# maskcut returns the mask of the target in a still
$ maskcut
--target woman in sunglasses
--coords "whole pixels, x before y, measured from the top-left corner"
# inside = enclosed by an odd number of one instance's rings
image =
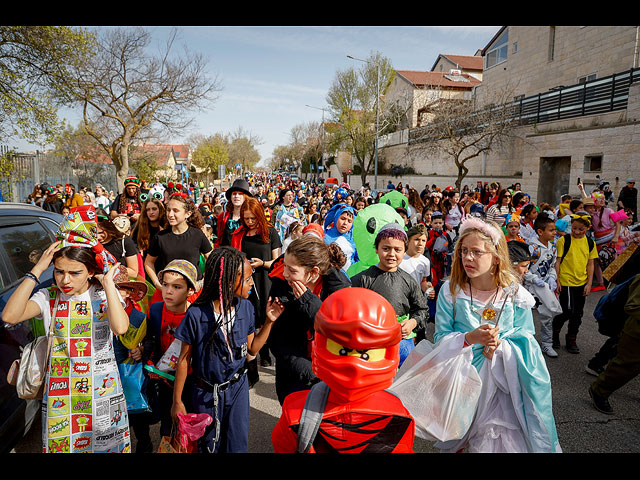
[[[515,210],[511,203],[512,195],[507,189],[502,189],[498,195],[497,201],[487,210],[487,220],[493,221],[500,226],[505,225],[506,218]]]

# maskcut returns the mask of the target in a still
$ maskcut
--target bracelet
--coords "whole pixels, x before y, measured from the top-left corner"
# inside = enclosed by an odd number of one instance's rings
[[[33,273],[29,272],[28,272],[23,276],[26,278],[28,278],[32,280],[37,284],[39,284],[40,283],[39,278],[34,275]]]

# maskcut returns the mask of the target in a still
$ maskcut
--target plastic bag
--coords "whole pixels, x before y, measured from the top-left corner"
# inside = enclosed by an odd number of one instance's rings
[[[118,365],[122,386],[126,401],[128,413],[132,414],[151,411],[146,393],[146,378],[143,372],[143,363],[137,363],[133,364],[123,363]]]
[[[471,348],[463,348],[465,334],[457,333],[446,336],[435,346],[425,339],[419,342],[407,358],[398,372],[390,389],[394,393],[399,397],[414,419],[415,423],[416,435],[430,441],[445,441],[459,439],[465,435],[474,419],[482,387],[482,382],[477,371],[472,365],[473,353]]]
[[[196,441],[203,436],[208,425],[212,424],[213,418],[209,415],[204,413],[196,414],[191,413],[185,414],[179,414],[177,416],[178,421],[177,430],[177,439],[181,448],[188,453],[192,453],[197,451]]]
[[[123,334],[119,336],[119,340],[120,340],[124,347],[130,350],[137,348],[142,342],[146,335],[147,331],[147,319],[146,316],[138,328],[130,324],[128,330]],[[124,363],[131,364],[136,363],[132,358],[128,358]]]
[[[541,301],[540,305],[538,307],[538,312],[548,317],[552,317],[562,313],[562,308],[556,295],[546,283],[540,286],[533,284],[531,286],[531,293]]]

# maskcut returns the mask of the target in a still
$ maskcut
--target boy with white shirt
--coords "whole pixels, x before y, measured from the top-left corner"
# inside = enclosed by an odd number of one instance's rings
[[[538,310],[538,316],[540,323],[540,340],[542,352],[548,356],[554,358],[559,356],[552,346],[552,325],[553,317],[561,312],[561,308],[555,293],[557,286],[557,273],[555,269],[555,265],[557,258],[557,252],[554,241],[556,232],[556,228],[554,220],[542,214],[537,217],[533,227],[537,235],[529,241],[529,250],[532,256],[532,261],[528,272],[524,276],[524,287],[539,301]]]

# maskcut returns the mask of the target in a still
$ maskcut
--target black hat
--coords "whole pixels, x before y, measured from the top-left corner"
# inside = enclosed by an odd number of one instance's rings
[[[507,242],[509,253],[510,259],[513,264],[532,260],[532,256],[529,249],[529,245],[521,241],[516,240],[512,240]]]
[[[250,191],[250,187],[247,181],[243,179],[239,178],[234,181],[231,187],[229,187],[225,192],[226,199],[230,201],[230,195],[235,191],[239,191],[251,197],[253,196]]]

